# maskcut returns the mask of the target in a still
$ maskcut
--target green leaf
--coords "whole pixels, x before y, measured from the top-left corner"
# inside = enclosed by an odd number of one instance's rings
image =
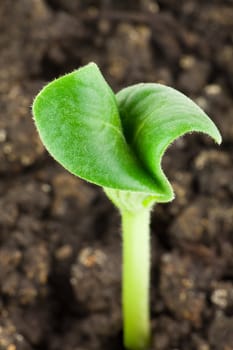
[[[217,142],[221,142],[221,136],[213,123],[197,105],[176,90],[157,84],[140,84],[125,89],[117,94],[117,99],[95,64],[91,63],[48,84],[39,94],[36,98],[33,105],[33,112],[36,125],[43,143],[54,158],[72,173],[88,181],[106,188],[143,193],[149,197],[153,197],[156,201],[165,202],[173,198],[172,188],[162,171],[160,164],[163,153],[169,144],[176,138],[187,132],[196,131],[205,132],[214,138]]]
[[[124,134],[130,147],[134,150],[134,153],[152,178],[156,179],[159,188],[157,193],[161,193],[160,201],[170,201],[173,197],[173,190],[161,167],[161,161],[164,153],[169,145],[177,138],[193,131],[205,133],[213,138],[217,143],[221,143],[221,136],[216,126],[200,107],[182,93],[172,88],[159,84],[146,83],[146,84],[141,83],[124,89],[117,94],[117,98]]]

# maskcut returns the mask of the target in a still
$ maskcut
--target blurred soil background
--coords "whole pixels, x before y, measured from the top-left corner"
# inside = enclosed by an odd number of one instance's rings
[[[223,143],[220,148],[205,136],[194,134],[177,140],[164,157],[163,166],[175,189],[176,198],[171,204],[155,206],[151,225],[152,245],[151,296],[152,350],[233,350],[233,127],[233,105],[232,100],[233,78],[233,2],[225,0],[120,0],[116,1],[108,0],[1,0],[0,5],[0,350],[123,350],[120,298],[121,282],[121,252],[120,219],[118,213],[99,188],[75,178],[60,167],[45,151],[35,131],[30,108],[34,96],[46,82],[91,61],[96,62],[115,91],[127,85],[143,81],[164,83],[179,89],[194,99],[216,122],[223,136]]]

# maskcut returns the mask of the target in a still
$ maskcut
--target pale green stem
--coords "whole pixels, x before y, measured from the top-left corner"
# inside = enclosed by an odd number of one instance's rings
[[[124,340],[124,344],[127,349],[134,350],[144,350],[148,348],[150,341],[149,295],[150,263],[150,238],[149,233],[150,213],[150,209],[142,209],[144,210],[133,212],[121,211],[122,219],[123,241],[123,293],[122,297],[123,307],[123,318]]]

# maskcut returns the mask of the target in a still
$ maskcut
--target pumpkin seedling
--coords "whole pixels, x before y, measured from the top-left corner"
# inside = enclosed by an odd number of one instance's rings
[[[96,64],[91,63],[48,84],[37,96],[33,105],[33,112],[35,123],[43,143],[52,156],[69,171],[79,177],[102,187],[107,195],[118,208],[122,218],[123,244],[123,319],[124,341],[125,347],[134,350],[144,350],[148,348],[150,340],[149,297],[150,244],[149,235],[150,212],[155,203],[171,201],[174,197],[172,188],[161,167],[162,156],[169,145],[177,138],[189,132],[197,131],[205,133],[212,137],[217,143],[221,143],[221,136],[217,128],[209,118],[196,104],[183,94],[172,88],[158,84],[149,83],[133,85],[122,90],[115,95],[103,77]]]

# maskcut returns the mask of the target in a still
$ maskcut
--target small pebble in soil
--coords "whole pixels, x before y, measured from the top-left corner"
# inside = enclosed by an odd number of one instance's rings
[[[7,137],[7,133],[5,129],[0,129],[0,142],[3,143],[6,141]]]
[[[220,281],[222,282],[214,282],[213,287],[210,299],[213,304],[217,307],[221,309],[225,310],[225,312],[230,312],[233,307],[233,287],[231,283],[229,282],[224,282]]]
[[[204,90],[205,90],[205,91],[208,95],[212,95],[214,96],[220,94],[222,91],[222,87],[220,85],[216,84],[209,84],[211,85],[207,85]]]

